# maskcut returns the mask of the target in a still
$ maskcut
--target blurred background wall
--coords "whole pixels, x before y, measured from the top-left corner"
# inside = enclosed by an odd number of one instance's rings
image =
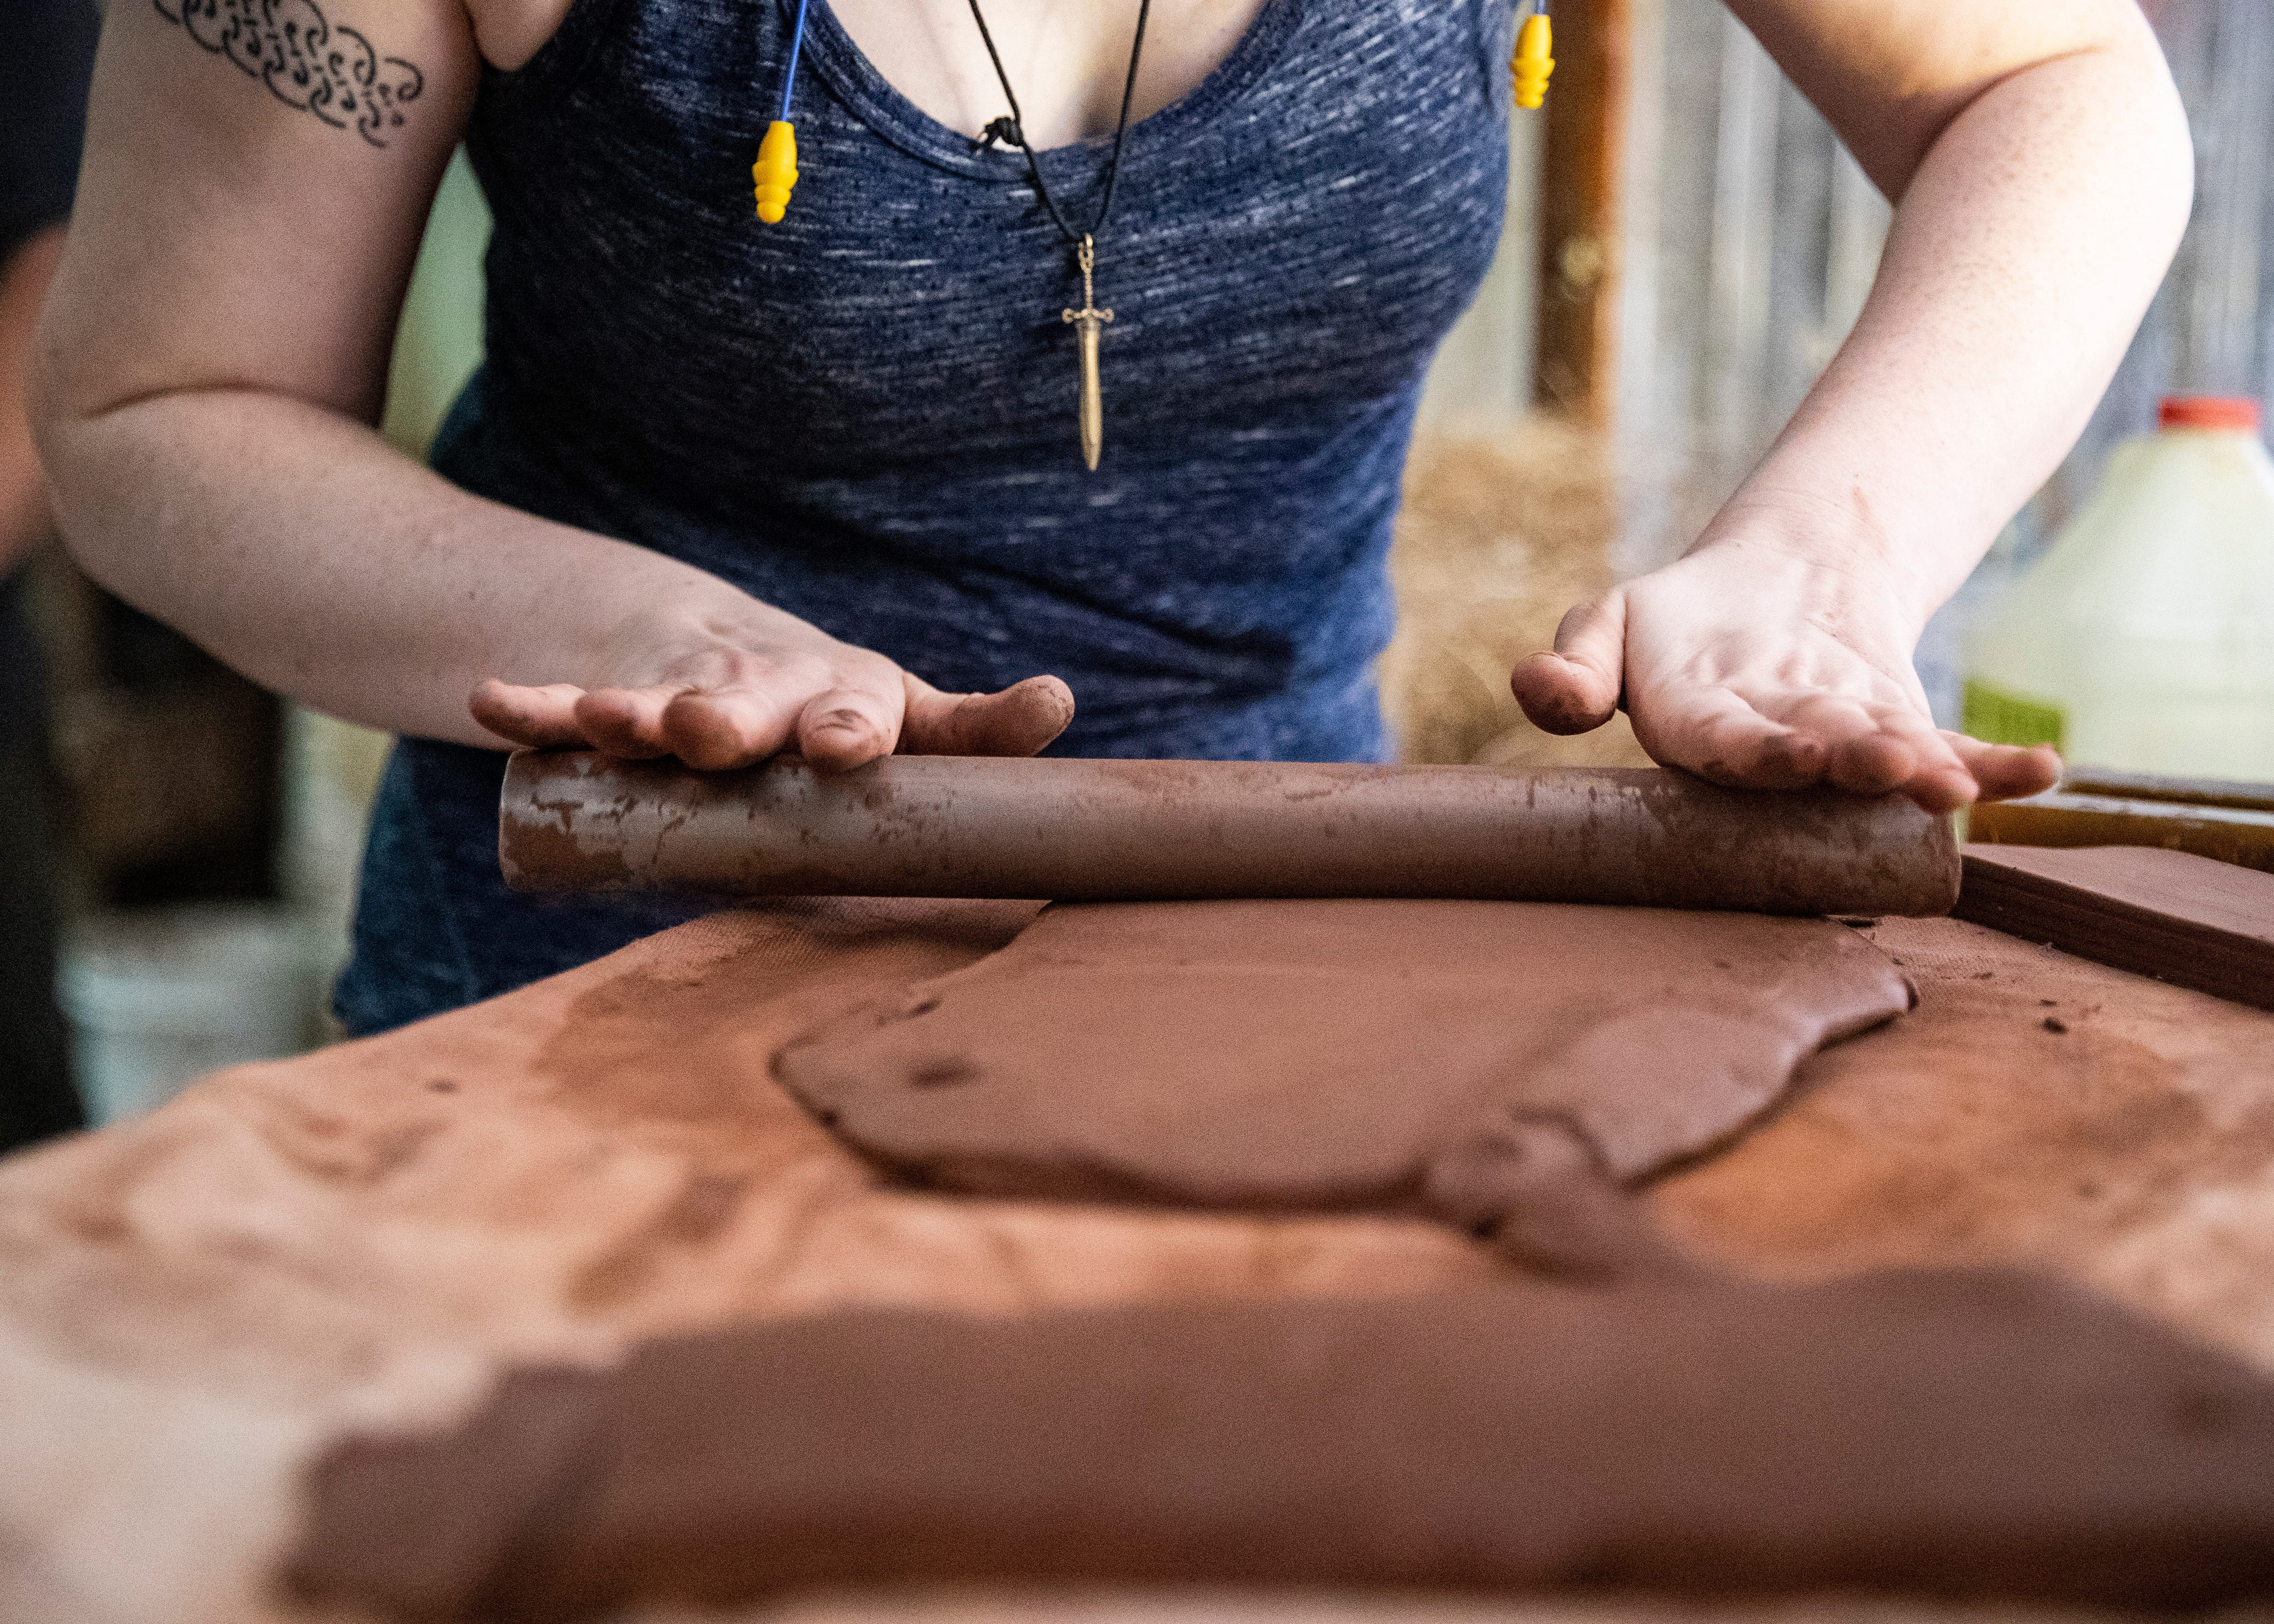
[[[1716,0],[1565,0],[1557,6],[1559,76],[1547,114],[1514,113],[1508,235],[1479,300],[1446,344],[1429,380],[1395,559],[1402,628],[1382,666],[1385,701],[1412,759],[1511,763],[1640,760],[1623,722],[1586,741],[1551,741],[1523,726],[1505,688],[1512,659],[1543,643],[1570,602],[1677,553],[1758,456],[1835,350],[1869,291],[1889,211],[1823,123]],[[87,585],[52,551],[39,562],[36,594],[58,686],[57,755],[75,928],[63,981],[81,1028],[82,1079],[100,1114],[131,1110],[184,1073],[248,1051],[321,1040],[321,991],[343,955],[364,816],[388,741],[272,701]],[[1957,650],[1969,625],[2088,491],[2114,440],[2149,426],[2164,392],[2266,395],[2273,380],[2274,6],[2263,0],[2154,0],[2150,8],[2188,103],[2199,150],[2198,207],[2180,260],[2082,442],[1926,638],[1920,667],[1943,720],[1955,720]],[[439,194],[395,347],[385,433],[418,454],[479,356],[486,209],[462,155]],[[106,769],[129,736],[177,760],[160,794]]]

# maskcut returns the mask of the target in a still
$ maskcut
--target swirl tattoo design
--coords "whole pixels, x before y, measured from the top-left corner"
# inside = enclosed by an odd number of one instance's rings
[[[353,129],[373,147],[386,147],[390,133],[405,126],[403,109],[423,91],[423,75],[414,64],[399,57],[380,56],[363,34],[328,21],[313,0],[153,0],[159,15],[181,26],[205,50],[225,57],[265,85],[275,99],[336,129]]]

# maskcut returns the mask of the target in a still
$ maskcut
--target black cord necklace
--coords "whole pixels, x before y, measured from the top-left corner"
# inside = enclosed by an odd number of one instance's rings
[[[1093,471],[1098,467],[1103,447],[1103,410],[1098,346],[1102,327],[1114,320],[1114,312],[1095,305],[1096,236],[1104,229],[1112,206],[1152,0],[1141,0],[1116,132],[1096,219],[1088,230],[1076,232],[1049,190],[1034,150],[1025,137],[1017,98],[977,0],[969,0],[970,9],[1012,112],[987,125],[979,145],[990,149],[998,141],[1023,152],[1036,193],[1058,229],[1074,252],[1084,285],[1084,307],[1062,311],[1062,320],[1078,329],[1081,367],[1081,440],[1086,465]]]

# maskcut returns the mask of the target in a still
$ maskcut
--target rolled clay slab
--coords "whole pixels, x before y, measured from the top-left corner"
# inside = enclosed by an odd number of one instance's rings
[[[2072,1289],[2014,1274],[1903,1273],[1786,1289],[1729,1280],[1600,1292],[1530,1282],[1401,1299],[1141,1306],[1001,1320],[915,1311],[849,1312],[649,1344],[615,1370],[523,1370],[454,1432],[345,1441],[312,1470],[289,1585],[303,1598],[413,1620],[567,1620],[637,1601],[724,1604],[817,1583],[968,1580],[1521,1588],[1582,1585],[1796,1592],[1834,1586],[2191,1606],[2274,1590],[2274,1386],[2238,1364]]]
[[[508,883],[523,891],[674,890],[727,895],[847,895],[1075,899],[1339,897],[1439,898],[1598,903],[1780,914],[1940,914],[1957,896],[1958,862],[1951,824],[1900,798],[1725,790],[1677,771],[1577,769],[1509,771],[1483,768],[893,756],[844,775],[818,775],[795,758],[720,774],[581,752],[520,752],[508,763],[501,804],[500,858]]]
[[[926,1184],[969,1192],[1275,1209],[1412,1208],[1491,1234],[1532,1263],[1615,1273],[1651,1240],[1623,1221],[1615,1187],[1721,1142],[1781,1097],[1796,1065],[1816,1049],[1902,1014],[1914,995],[1898,968],[1856,932],[1828,921],[1657,910],[1449,901],[1339,900],[1058,905],[996,954],[790,1041],[774,1058],[775,1076],[856,1150]]]

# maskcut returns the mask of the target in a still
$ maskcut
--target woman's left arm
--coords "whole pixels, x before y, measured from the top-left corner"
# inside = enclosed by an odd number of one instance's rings
[[[1572,611],[1549,652],[1523,661],[1512,684],[1528,716],[1551,732],[1585,732],[1623,704],[1653,756],[1725,783],[1786,788],[1826,782],[1865,793],[1900,789],[1933,810],[2047,787],[2059,770],[2052,753],[1990,746],[1934,729],[1910,659],[1919,632],[2082,432],[2174,252],[2192,199],[2192,155],[2185,117],[2151,31],[2128,0],[1730,0],[1733,8],[1829,121],[1897,209],[1877,282],[1855,330],[1771,450],[1681,560]]]

